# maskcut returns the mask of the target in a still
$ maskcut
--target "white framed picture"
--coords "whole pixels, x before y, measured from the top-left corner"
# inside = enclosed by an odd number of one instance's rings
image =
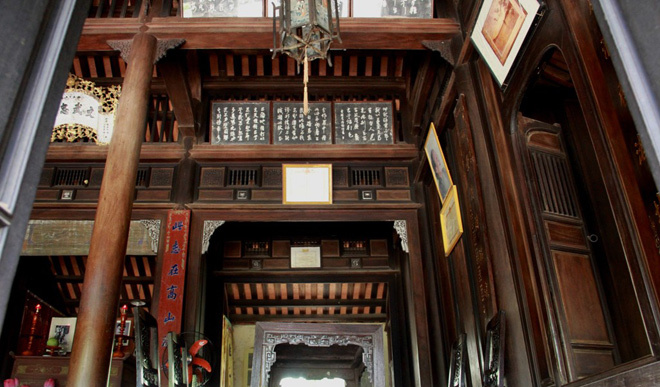
[[[283,164],[282,168],[283,172],[283,204],[332,204],[332,164]]]
[[[500,86],[504,86],[507,77],[540,8],[540,3],[536,0],[484,0],[478,15],[476,23],[471,36],[473,43],[489,67]]]
[[[62,352],[71,352],[77,319],[76,317],[52,317],[49,332],[49,338],[55,338],[57,339]]]

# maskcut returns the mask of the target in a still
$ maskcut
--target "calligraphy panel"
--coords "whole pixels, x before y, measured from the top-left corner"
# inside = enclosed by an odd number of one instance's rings
[[[331,107],[331,102],[315,102],[309,103],[309,111],[307,115],[303,114],[303,102],[273,102],[273,144],[332,144],[332,136]]]
[[[213,101],[211,108],[211,144],[270,144],[270,102],[245,102]]]
[[[335,108],[335,144],[393,144],[393,133],[392,102],[350,102],[342,103],[338,102],[334,104]]]

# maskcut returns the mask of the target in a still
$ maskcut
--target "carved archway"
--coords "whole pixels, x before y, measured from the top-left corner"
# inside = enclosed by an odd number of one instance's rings
[[[267,387],[271,368],[276,361],[275,347],[280,344],[305,345],[313,347],[324,347],[354,345],[360,346],[363,350],[363,362],[370,380],[374,387],[385,387],[385,381],[383,351],[383,329],[381,325],[367,324],[325,324],[257,322],[255,332],[255,340],[253,370],[251,382],[251,387]]]

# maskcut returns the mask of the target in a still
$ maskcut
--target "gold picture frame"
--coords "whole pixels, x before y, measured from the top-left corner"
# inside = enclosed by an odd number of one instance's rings
[[[332,204],[332,164],[282,164],[283,186],[283,204]]]
[[[463,232],[463,228],[456,185],[453,185],[449,191],[440,213],[442,236],[445,255],[447,258],[459,240]]]
[[[433,122],[430,126],[425,143],[424,148],[432,173],[442,204],[445,200],[453,183],[437,134]]]

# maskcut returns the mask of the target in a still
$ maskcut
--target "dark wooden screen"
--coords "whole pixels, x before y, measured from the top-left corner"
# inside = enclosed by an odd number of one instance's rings
[[[527,155],[527,172],[534,205],[534,215],[538,229],[539,247],[543,256],[543,268],[539,271],[547,273],[547,280],[552,290],[550,294],[555,299],[549,305],[558,320],[561,348],[556,348],[563,358],[559,362],[565,364],[565,368],[560,366],[569,382],[611,368],[616,362],[617,356],[608,326],[607,319],[592,261],[594,259],[576,192],[576,183],[565,151],[560,127],[522,117],[520,123],[520,130],[524,137],[524,145]]]

